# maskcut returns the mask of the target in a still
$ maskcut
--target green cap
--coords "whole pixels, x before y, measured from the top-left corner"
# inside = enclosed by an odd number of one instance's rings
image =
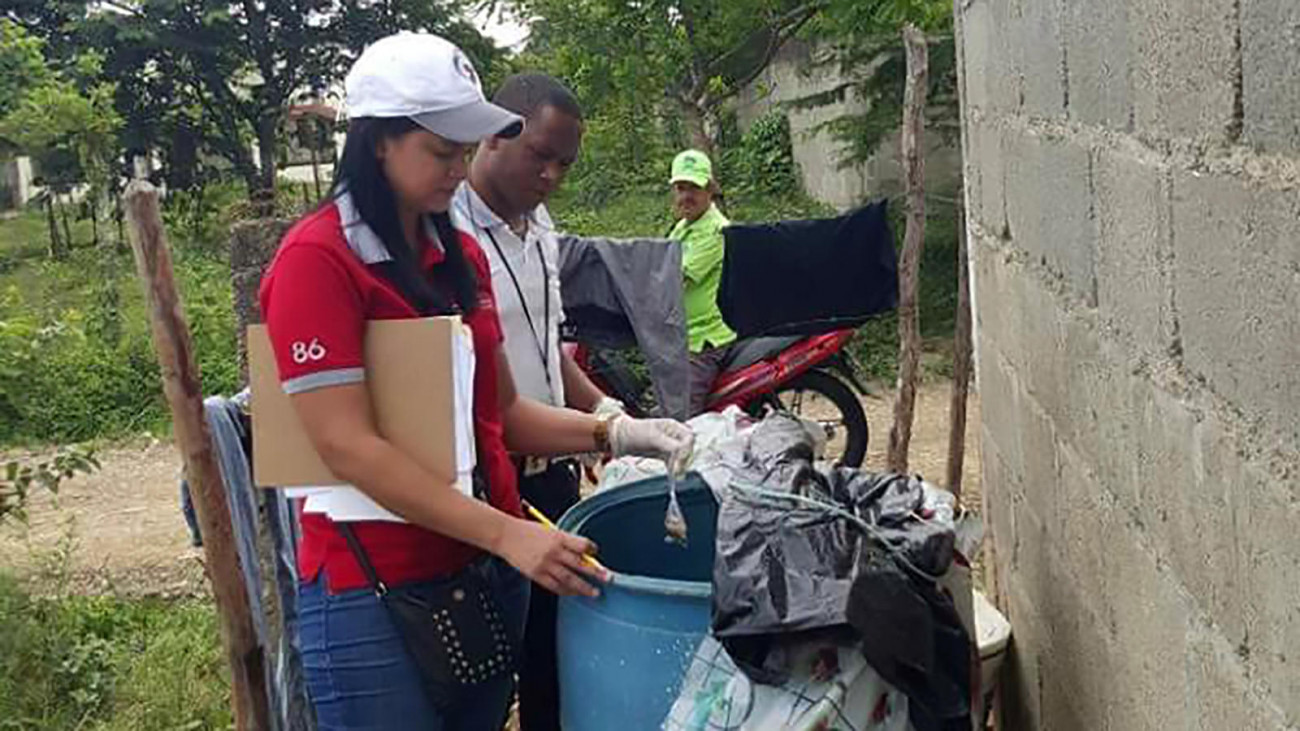
[[[707,187],[712,179],[712,165],[707,155],[697,150],[687,150],[677,155],[672,164],[670,184],[685,181],[703,188]]]

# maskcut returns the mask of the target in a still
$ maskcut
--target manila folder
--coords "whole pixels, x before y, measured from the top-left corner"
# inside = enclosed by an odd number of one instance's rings
[[[459,316],[416,319],[368,321],[364,347],[365,384],[369,392],[378,433],[434,475],[453,484],[458,480],[456,403],[457,377],[464,372],[456,363],[458,353],[457,338],[464,337]],[[247,336],[251,389],[254,482],[261,487],[295,487],[341,485],[346,482],[332,474],[313,447],[282,385],[265,325],[250,325]]]

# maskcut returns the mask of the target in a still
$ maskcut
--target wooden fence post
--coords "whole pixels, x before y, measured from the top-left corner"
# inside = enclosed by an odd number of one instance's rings
[[[909,24],[903,30],[907,70],[904,103],[902,137],[902,156],[908,206],[905,237],[899,275],[900,291],[898,315],[900,339],[898,390],[888,448],[887,462],[889,471],[904,473],[908,471],[908,457],[913,421],[921,348],[917,299],[919,268],[924,239],[925,219],[925,182],[923,137],[928,88],[928,50],[925,37],[915,26]]]
[[[965,207],[959,194],[957,223],[958,237],[958,297],[954,345],[952,394],[950,408],[950,427],[947,469],[947,487],[960,502],[962,489],[966,435],[968,394],[972,368],[972,320],[968,260],[968,246],[965,223]]]
[[[256,635],[232,533],[232,525],[225,493],[203,409],[203,396],[191,340],[174,278],[174,272],[159,209],[159,196],[154,186],[139,179],[128,186],[124,196],[134,258],[149,307],[154,346],[160,365],[163,387],[172,415],[176,441],[180,450],[203,539],[207,573],[212,586],[230,670],[236,728],[242,731],[268,731],[269,708],[265,684],[265,660]]]

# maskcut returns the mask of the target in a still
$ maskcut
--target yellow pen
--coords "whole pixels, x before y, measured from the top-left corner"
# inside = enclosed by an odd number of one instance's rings
[[[553,530],[559,530],[555,524],[540,511],[526,501],[521,501],[524,508],[528,514],[544,526]],[[583,558],[592,567],[607,573],[612,573],[592,556],[584,553]]]

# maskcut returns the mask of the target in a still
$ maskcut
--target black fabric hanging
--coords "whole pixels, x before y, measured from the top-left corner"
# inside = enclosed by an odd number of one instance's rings
[[[887,202],[883,200],[839,217],[752,225],[733,225],[723,229],[726,250],[717,301],[725,321],[741,337],[817,334],[860,325],[869,318],[897,307],[898,286],[896,253],[887,215]]]

